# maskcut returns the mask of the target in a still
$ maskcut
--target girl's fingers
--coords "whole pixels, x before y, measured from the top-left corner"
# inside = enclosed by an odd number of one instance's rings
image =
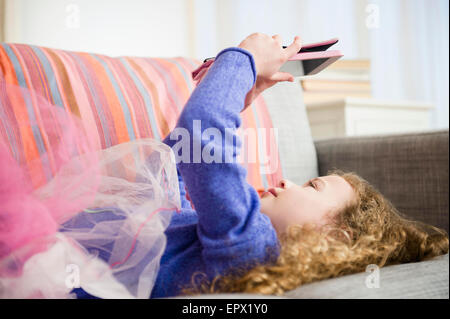
[[[278,42],[279,45],[282,46],[282,40],[281,36],[277,34],[277,35],[272,36],[273,39]]]
[[[296,36],[292,44],[287,47],[284,52],[285,52],[286,56],[289,58],[293,56],[299,52],[302,46],[300,37],[298,36]]]
[[[270,79],[274,81],[280,82],[281,81],[288,81],[292,82],[294,81],[294,77],[289,73],[285,72],[278,72],[274,74]]]

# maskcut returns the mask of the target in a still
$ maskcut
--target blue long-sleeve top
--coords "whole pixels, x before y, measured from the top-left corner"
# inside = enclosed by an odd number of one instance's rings
[[[246,180],[246,170],[235,160],[241,145],[237,136],[231,139],[226,136],[225,129],[231,129],[234,133],[241,124],[240,111],[244,108],[245,97],[256,81],[256,71],[253,57],[248,51],[238,48],[229,48],[220,52],[204,79],[192,93],[179,118],[174,133],[179,128],[187,129],[190,137],[190,154],[188,163],[180,162],[177,166],[179,174],[180,192],[182,200],[182,210],[180,214],[175,214],[166,232],[167,238],[167,248],[161,260],[161,267],[151,297],[175,296],[179,292],[177,286],[190,281],[192,274],[196,271],[204,272],[211,278],[231,268],[249,266],[254,262],[269,262],[268,250],[277,253],[277,236],[269,218],[260,212],[260,200],[257,192]],[[221,163],[207,163],[203,157],[199,156],[200,151],[194,148],[194,144],[201,145],[204,154],[205,147],[212,152],[218,152],[219,156],[214,153],[214,157],[220,159]],[[221,133],[217,141],[208,136],[204,130],[216,127]],[[196,210],[192,210],[185,196],[185,185]],[[171,140],[170,135],[163,141],[171,147],[180,140]],[[200,121],[201,129],[195,128],[196,120]]]
[[[194,272],[203,272],[211,279],[232,269],[247,269],[257,263],[266,263],[276,257],[279,251],[279,243],[274,229],[269,218],[260,212],[260,200],[257,192],[246,180],[246,170],[235,160],[242,145],[235,132],[241,124],[240,113],[244,105],[246,95],[255,83],[257,75],[253,57],[247,50],[233,47],[221,51],[205,77],[192,93],[179,118],[176,127],[164,140],[182,160],[177,166],[182,207],[179,213],[174,212],[170,223],[165,232],[167,239],[167,245],[160,262],[160,269],[150,297],[154,298],[175,296],[181,294],[180,288],[189,283]],[[183,137],[180,131],[188,132],[189,140],[182,154],[179,147]],[[186,186],[195,210],[191,206],[186,197]],[[210,154],[218,161],[211,163],[206,155]],[[78,289],[78,297],[84,296]],[[234,138],[229,138],[230,129]]]

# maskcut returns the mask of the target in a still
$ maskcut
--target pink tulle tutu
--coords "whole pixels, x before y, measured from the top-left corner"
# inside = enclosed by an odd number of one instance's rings
[[[9,84],[0,79],[0,230],[0,298],[70,298],[72,289],[80,287],[92,295],[103,298],[149,298],[159,269],[159,262],[166,246],[165,232],[173,212],[179,210],[180,202],[175,162],[171,149],[163,143],[150,139],[132,141],[101,150],[97,147],[94,138],[96,132],[84,126],[80,118],[57,105],[53,105],[33,91]],[[23,137],[32,134],[34,139]],[[29,114],[26,118],[17,114]]]

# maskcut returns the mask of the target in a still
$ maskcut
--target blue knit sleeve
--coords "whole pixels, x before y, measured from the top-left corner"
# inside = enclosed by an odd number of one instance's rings
[[[226,267],[240,260],[260,259],[265,256],[268,247],[276,246],[277,238],[269,218],[260,212],[260,205],[258,193],[246,180],[246,170],[236,161],[242,144],[235,131],[241,125],[240,112],[244,105],[246,95],[255,83],[256,77],[255,65],[251,53],[240,48],[229,48],[220,52],[203,80],[192,93],[179,118],[176,127],[165,141],[171,139],[170,143],[179,162],[178,169],[186,186],[199,218],[197,232],[203,248],[203,257],[205,261]]]

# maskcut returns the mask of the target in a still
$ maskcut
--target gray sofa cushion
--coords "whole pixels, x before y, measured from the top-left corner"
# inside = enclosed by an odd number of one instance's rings
[[[311,178],[318,176],[318,170],[316,152],[303,100],[303,96],[302,89],[299,83],[281,82],[268,89],[262,93],[272,120],[273,127],[277,129],[278,133],[278,137],[277,141],[281,165],[283,173],[283,177],[301,185]]]
[[[286,293],[286,297],[295,298],[330,298],[334,299],[341,298],[359,298],[363,299],[370,298],[396,298],[401,299],[408,298],[449,298],[449,257],[447,253],[446,255],[434,258],[433,260],[415,263],[411,263],[389,266],[379,269],[379,288],[373,287],[376,281],[371,281],[367,278],[376,274],[374,273],[361,273],[330,279],[324,281],[308,284]],[[369,286],[374,288],[368,288],[365,280],[369,280]]]
[[[449,299],[449,257],[447,253],[446,255],[437,257],[432,260],[416,263],[411,263],[389,266],[379,269],[379,275],[378,288],[374,287],[375,281],[368,280],[368,276],[372,276],[376,273],[359,273],[326,280],[305,285],[288,292],[283,296],[275,296],[255,294],[239,293],[207,294],[195,296],[185,296],[175,297],[179,299],[291,299],[408,299]],[[365,280],[369,281],[369,287],[368,287]]]

